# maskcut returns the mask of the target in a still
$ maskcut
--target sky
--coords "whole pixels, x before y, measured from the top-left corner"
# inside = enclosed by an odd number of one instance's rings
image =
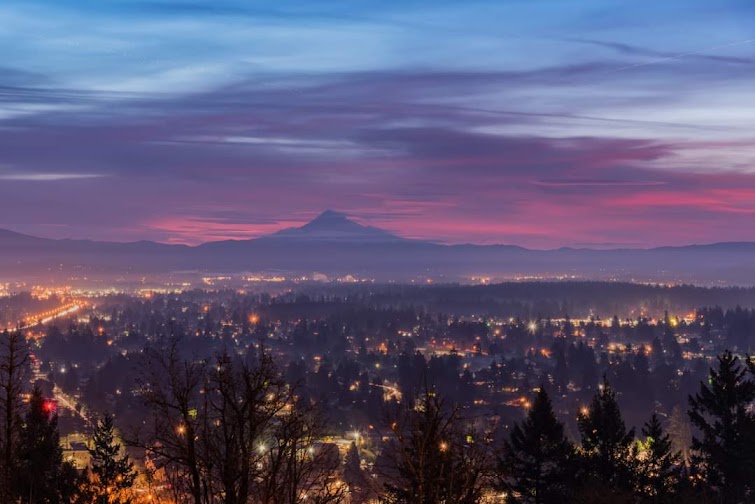
[[[0,12],[0,227],[38,236],[122,241],[141,240],[194,244],[213,240],[251,238],[307,222],[325,209],[338,210],[361,222],[405,236],[449,243],[507,243],[535,248],[580,247],[645,247],[726,241],[755,241],[755,4],[750,0],[667,0],[660,2],[597,0],[341,1],[161,0],[2,0]]]

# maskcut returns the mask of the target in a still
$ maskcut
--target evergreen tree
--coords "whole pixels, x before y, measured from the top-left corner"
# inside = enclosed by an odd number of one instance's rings
[[[751,502],[755,492],[755,416],[747,409],[755,397],[755,381],[747,377],[747,370],[729,350],[718,358],[718,370],[710,369],[708,385],[701,382],[699,391],[694,397],[690,396],[688,413],[691,421],[700,433],[700,437],[694,436],[692,442],[693,460],[701,474],[701,478],[720,502],[730,503]]]
[[[666,365],[665,352],[662,342],[657,336],[652,340],[651,347],[651,351],[652,365],[653,369]]]
[[[344,462],[344,481],[351,486],[359,486],[362,480],[362,476],[361,463],[357,447],[355,442],[352,442],[346,454]]]
[[[663,430],[658,414],[654,413],[641,430],[644,437],[642,463],[640,467],[639,484],[640,494],[644,502],[658,504],[672,502],[679,487],[682,469],[680,453],[673,451],[670,435]]]
[[[131,504],[132,500],[130,491],[136,477],[132,462],[126,454],[121,455],[122,449],[121,444],[116,441],[114,424],[112,415],[106,413],[97,423],[93,437],[93,447],[90,451],[92,480],[89,487],[94,503],[99,504]]]
[[[68,504],[76,492],[78,477],[70,464],[63,462],[62,451],[59,441],[58,420],[54,403],[43,396],[39,388],[35,387],[32,392],[28,411],[24,418],[20,437],[19,460],[19,469],[16,479],[17,488],[16,494],[22,503],[35,504]]]
[[[556,364],[553,375],[554,383],[557,392],[561,395],[567,394],[567,388],[569,381],[569,371],[564,353],[562,348],[558,348],[556,355]]]
[[[570,442],[565,438],[563,425],[557,420],[545,389],[541,387],[535,398],[527,416],[520,424],[515,424],[511,432],[510,439],[505,441],[499,463],[501,487],[513,496],[512,502],[540,504],[559,503],[564,501],[571,478],[570,464],[573,458],[574,450]]]
[[[349,487],[352,502],[362,502],[367,492],[367,481],[364,472],[361,467],[361,462],[359,452],[356,443],[352,442],[345,456],[343,474],[343,480]]]
[[[636,458],[632,448],[634,437],[634,429],[627,430],[613,389],[604,377],[598,392],[594,397],[589,407],[582,410],[577,418],[582,444],[580,468],[586,481],[597,480],[621,492],[633,489],[636,472]]]
[[[682,350],[676,338],[675,322],[670,318],[668,312],[666,311],[664,315],[663,349],[664,347],[667,362],[673,364],[677,364],[681,362],[682,358]]]

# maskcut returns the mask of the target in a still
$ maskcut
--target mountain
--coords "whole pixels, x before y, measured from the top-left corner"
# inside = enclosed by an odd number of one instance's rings
[[[30,236],[0,229],[0,280],[56,275],[60,277],[95,275],[153,274],[186,271],[229,273],[274,271],[298,275],[319,272],[329,275],[353,274],[385,280],[402,280],[431,277],[454,281],[476,276],[489,276],[495,278],[573,276],[579,278],[742,285],[755,285],[755,243],[743,242],[646,249],[622,249],[604,250],[563,248],[555,250],[532,250],[510,245],[445,245],[427,241],[407,239],[377,228],[360,224],[338,212],[325,211],[309,223],[255,239],[210,242],[198,246],[170,245],[145,241],[126,243],[101,242],[86,240],[55,240]]]
[[[375,227],[361,225],[351,220],[344,214],[330,210],[326,210],[312,221],[300,227],[285,229],[263,238],[269,240],[277,240],[281,239],[290,240],[344,242],[380,243],[397,242],[404,242],[408,240]]]

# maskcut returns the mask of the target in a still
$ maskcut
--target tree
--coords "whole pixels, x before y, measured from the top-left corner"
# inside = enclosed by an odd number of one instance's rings
[[[690,448],[692,436],[691,423],[686,411],[680,406],[676,404],[673,408],[669,417],[668,428],[668,432],[672,445],[673,450],[679,452],[682,457],[682,463],[689,466],[690,460]]]
[[[150,462],[163,472],[170,485],[175,501],[197,504],[207,504],[203,499],[202,477],[196,440],[199,423],[196,415],[206,371],[206,363],[181,359],[179,341],[176,337],[160,347],[145,349],[142,374],[140,382],[144,400],[150,412],[145,431],[133,434],[128,443],[144,450]]]
[[[554,384],[557,392],[562,395],[566,394],[570,375],[563,349],[558,347],[556,354],[556,364],[553,375]]]
[[[652,341],[651,346],[651,351],[652,365],[653,369],[666,365],[665,351],[662,343],[659,337],[656,336]]]
[[[642,462],[640,466],[639,483],[640,494],[644,502],[659,504],[672,502],[679,487],[682,472],[681,453],[673,451],[671,437],[663,430],[658,414],[654,413],[641,429],[644,437]]]
[[[718,357],[718,370],[710,369],[708,386],[701,381],[699,393],[689,397],[689,416],[692,424],[699,430],[700,436],[693,436],[692,445],[693,454],[692,459],[700,472],[700,477],[720,502],[731,503],[750,502],[755,490],[755,416],[747,409],[755,397],[755,382],[747,376],[747,370],[729,350]]]
[[[682,350],[676,337],[675,323],[669,316],[668,312],[665,312],[663,324],[664,328],[662,344],[666,354],[667,363],[676,364],[682,361]]]
[[[502,488],[515,498],[512,502],[543,504],[563,502],[568,495],[568,486],[572,478],[570,465],[573,461],[574,448],[564,435],[563,425],[557,420],[545,389],[541,386],[525,419],[519,424],[515,424],[511,432],[509,440],[504,441],[502,453],[499,459],[499,479]]]
[[[356,442],[352,442],[346,454],[344,462],[343,477],[344,482],[348,485],[352,497],[352,501],[359,502],[363,501],[362,496],[367,489],[366,486],[367,481],[364,472],[361,467],[361,462],[358,448]]]
[[[458,407],[448,406],[435,393],[426,389],[415,404],[403,403],[389,425],[394,439],[382,452],[376,464],[376,468],[383,478],[384,484],[383,501],[390,503],[404,503],[431,504],[443,502],[461,504],[470,504],[479,502],[487,480],[490,462],[486,443],[467,432]]]
[[[19,446],[19,464],[16,476],[16,496],[22,503],[37,504],[62,504],[71,502],[80,482],[75,471],[69,463],[63,462],[62,451],[59,441],[59,435],[54,403],[43,396],[39,388],[35,387],[32,391],[28,410],[23,420]]]
[[[324,424],[318,410],[299,397],[296,388],[286,384],[269,353],[252,347],[245,359],[222,351],[211,363],[180,357],[177,341],[171,341],[167,346],[150,350],[147,354],[143,378],[144,398],[151,415],[145,431],[132,437],[130,443],[145,450],[154,466],[170,481],[174,501],[207,504],[221,501],[225,504],[290,504],[298,502],[329,503],[341,501],[346,487],[337,477],[340,461],[333,445],[317,446],[324,433]]]
[[[92,479],[89,485],[89,489],[92,494],[93,502],[97,504],[130,504],[134,501],[131,496],[131,488],[136,478],[136,473],[131,462],[126,454],[121,455],[122,445],[115,440],[115,430],[112,415],[106,414],[96,423],[93,439],[93,447],[89,450],[91,457],[91,467]]]
[[[7,502],[11,501],[14,485],[13,478],[17,472],[18,462],[19,442],[22,420],[22,393],[28,389],[30,356],[27,343],[23,334],[19,331],[10,332],[6,330],[0,336],[0,455],[2,459],[2,472],[0,484],[0,501]]]
[[[633,490],[636,471],[636,458],[632,448],[634,437],[634,429],[627,430],[618,405],[615,392],[604,376],[602,383],[588,408],[584,408],[578,415],[578,426],[581,437],[581,446],[580,469],[583,474],[584,480],[588,485],[595,481],[599,481],[620,492]]]

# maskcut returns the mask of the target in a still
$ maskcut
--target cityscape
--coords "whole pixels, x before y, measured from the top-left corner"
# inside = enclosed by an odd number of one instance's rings
[[[669,0],[663,3],[474,1],[252,2],[239,0],[70,2],[11,0],[0,5],[0,325],[0,504],[745,504],[755,502],[755,98],[755,5],[740,1]]]

